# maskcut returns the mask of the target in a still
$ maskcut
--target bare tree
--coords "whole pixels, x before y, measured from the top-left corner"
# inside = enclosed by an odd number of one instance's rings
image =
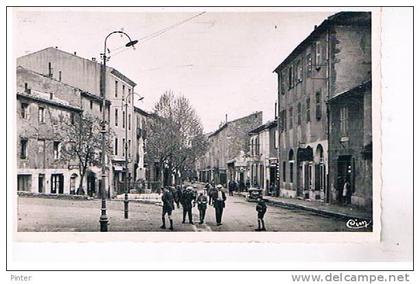
[[[187,98],[180,96],[176,97],[171,91],[166,91],[160,98],[154,108],[153,117],[148,124],[148,142],[146,159],[152,164],[158,162],[162,171],[165,166],[170,174],[174,174],[177,177],[184,178],[187,172],[194,169],[194,164],[196,159],[205,153],[207,148],[207,144],[200,119]]]
[[[80,178],[77,193],[82,195],[85,194],[83,186],[83,182],[87,171],[90,166],[99,166],[101,163],[102,138],[101,133],[101,120],[97,117],[83,113],[75,117],[73,121],[65,123],[61,133],[62,133],[62,141],[63,145],[61,148],[61,159],[69,161],[70,160],[77,161]],[[108,156],[111,152],[111,140],[112,134],[108,131],[105,136],[106,154]]]

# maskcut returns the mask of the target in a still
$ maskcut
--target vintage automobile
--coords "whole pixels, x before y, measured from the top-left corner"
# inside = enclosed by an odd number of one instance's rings
[[[257,201],[257,200],[260,196],[262,199],[263,195],[263,190],[258,188],[249,188],[247,198],[246,196],[247,201]]]

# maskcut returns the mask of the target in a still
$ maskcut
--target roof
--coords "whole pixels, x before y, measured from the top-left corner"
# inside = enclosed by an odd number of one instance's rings
[[[141,108],[134,106],[134,111],[139,113],[147,117],[151,116],[151,114],[146,111],[141,109]]]
[[[257,115],[263,112],[260,111],[257,111],[253,113],[243,117],[226,122],[220,127],[216,130],[208,135],[208,138],[212,137],[216,135],[222,131],[224,129],[230,124],[238,121],[249,117],[253,115]]]
[[[101,65],[101,63],[97,61],[93,61],[89,59],[79,56],[76,54],[72,53],[59,49],[56,47],[48,47],[43,49],[24,55],[20,57],[24,57],[43,52],[47,50],[52,50],[70,55],[89,62],[99,65]],[[132,87],[136,86],[136,83],[130,79],[113,67],[107,65],[107,68],[109,68],[111,73],[117,77],[131,85]]]
[[[355,92],[359,91],[363,91],[367,89],[371,88],[371,80],[368,80],[350,89],[340,93],[329,99],[327,103],[333,103],[338,100],[340,99],[349,97],[355,94]]]
[[[329,17],[322,22],[320,26],[315,26],[315,28],[295,49],[283,60],[281,64],[277,66],[273,72],[277,73],[293,60],[306,49],[308,45],[312,43],[317,37],[333,25],[370,25],[371,21],[371,12],[340,12]]]
[[[82,111],[82,109],[78,107],[70,105],[67,101],[59,100],[56,99],[52,100],[46,97],[47,94],[49,97],[49,94],[39,92],[32,90],[30,94],[23,92],[17,92],[17,97],[21,97],[35,101],[41,102],[44,103],[61,108],[67,109],[71,111],[80,112]]]
[[[270,129],[276,127],[277,127],[277,120],[271,120],[273,121],[269,121],[264,124],[261,125],[248,132],[249,135],[256,134],[266,129]]]

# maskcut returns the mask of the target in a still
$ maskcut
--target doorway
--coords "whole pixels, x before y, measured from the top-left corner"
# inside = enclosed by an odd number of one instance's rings
[[[52,174],[51,177],[51,193],[56,194],[63,194],[64,192],[64,178],[63,174]]]
[[[344,183],[345,183],[346,179],[350,181],[351,181],[351,175],[352,171],[351,160],[352,156],[350,155],[342,155],[344,156],[339,156],[337,162],[337,178],[336,182],[338,190],[338,192],[337,201],[341,203],[344,201],[342,196]]]
[[[38,179],[38,193],[44,193],[45,189],[44,190],[45,176],[44,174],[39,174]]]

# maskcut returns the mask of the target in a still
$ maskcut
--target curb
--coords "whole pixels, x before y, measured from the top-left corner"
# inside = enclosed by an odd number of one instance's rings
[[[307,211],[312,212],[318,215],[338,218],[347,220],[350,219],[370,219],[371,221],[372,217],[370,216],[362,216],[358,214],[349,214],[328,210],[315,208],[308,206],[297,204],[289,203],[281,201],[276,201],[265,199],[264,199],[267,203],[268,205],[281,207],[287,209],[298,209]],[[245,198],[247,198],[245,196],[241,194],[236,194]]]

